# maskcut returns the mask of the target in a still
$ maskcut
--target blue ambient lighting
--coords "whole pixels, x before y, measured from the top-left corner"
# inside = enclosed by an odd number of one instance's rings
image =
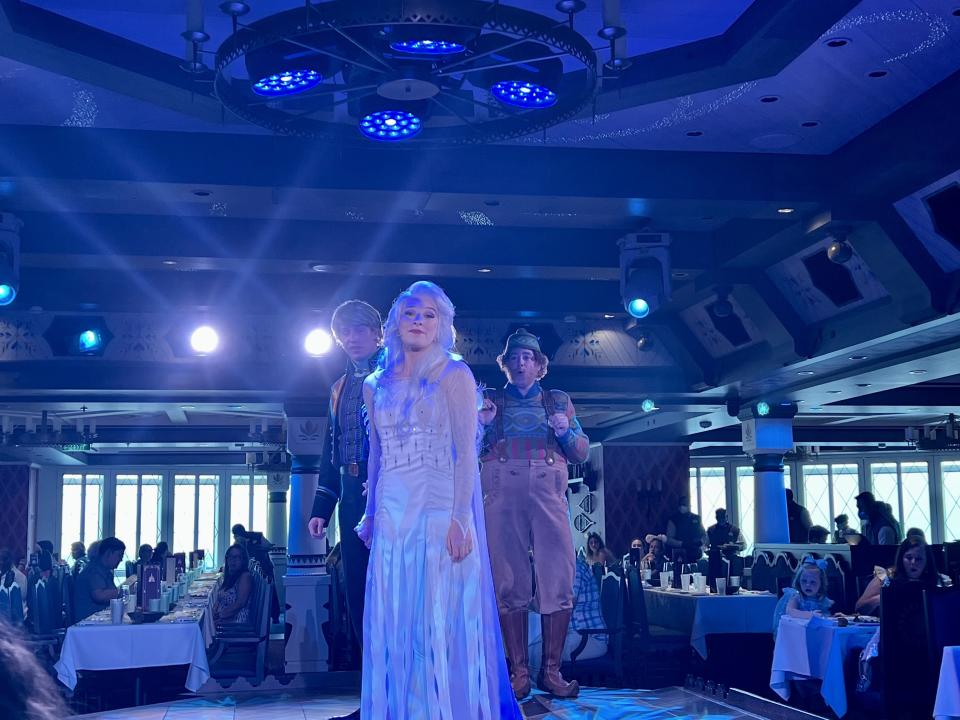
[[[642,401],[641,408],[643,412],[648,413],[653,411],[657,409],[655,402],[652,399],[648,398]]]
[[[646,317],[650,312],[650,307],[647,301],[641,298],[635,298],[630,300],[626,308],[630,315],[638,319]]]
[[[398,41],[391,43],[390,47],[395,51],[411,54],[426,55],[450,55],[464,52],[465,46],[458,43],[441,40],[422,39],[416,40]]]
[[[756,404],[756,412],[758,416],[763,417],[767,416],[770,412],[770,406],[766,401],[761,401]]]
[[[546,87],[529,82],[515,81],[499,81],[491,87],[491,93],[502,103],[524,108],[545,108],[553,105],[557,102],[558,96]]]
[[[11,304],[14,300],[16,296],[16,291],[12,286],[5,284],[0,284],[0,306],[5,306]]]
[[[422,128],[422,124],[420,118],[410,112],[391,110],[386,110],[373,113],[366,116],[360,121],[359,128],[362,134],[373,140],[390,142],[406,140],[418,134]]]
[[[102,343],[102,339],[99,331],[92,330],[86,330],[79,335],[78,340],[78,345],[80,352],[85,353],[93,352],[99,349]]]
[[[265,76],[253,84],[253,91],[260,95],[270,97],[277,97],[289,95],[305,91],[319,84],[321,80],[320,74],[314,70],[291,70]]]

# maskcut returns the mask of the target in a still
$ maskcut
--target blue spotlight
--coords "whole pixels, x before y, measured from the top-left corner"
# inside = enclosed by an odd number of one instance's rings
[[[398,41],[391,43],[390,47],[395,51],[409,54],[424,55],[450,55],[464,52],[465,46],[459,43],[442,40],[420,39],[422,40],[414,40]]]
[[[647,301],[642,298],[632,298],[626,305],[626,309],[630,315],[636,318],[641,319],[647,316],[650,312],[650,307]]]
[[[11,304],[14,300],[16,296],[16,290],[13,286],[6,284],[0,284],[0,306],[6,306]]]
[[[418,134],[422,128],[422,124],[420,118],[409,112],[393,110],[388,110],[371,113],[360,120],[359,129],[362,134],[373,140],[390,142],[406,140]]]
[[[89,329],[80,333],[78,337],[78,348],[81,353],[89,353],[98,351],[102,344],[102,338],[98,330]]]
[[[253,92],[268,97],[279,97],[303,92],[319,84],[321,80],[320,74],[314,70],[291,70],[265,76],[252,85]]]
[[[543,86],[534,83],[519,81],[499,81],[492,86],[490,92],[502,103],[524,108],[545,108],[554,105],[558,99],[557,94]]]
[[[648,413],[653,411],[657,409],[656,405],[654,400],[647,398],[642,401],[641,408],[643,412]]]
[[[756,404],[755,409],[758,416],[763,417],[769,415],[771,409],[768,403],[764,401],[761,401]]]

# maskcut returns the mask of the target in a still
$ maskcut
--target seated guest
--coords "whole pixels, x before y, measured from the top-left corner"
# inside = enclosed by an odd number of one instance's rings
[[[152,559],[154,549],[151,545],[144,543],[138,549],[138,557],[136,564],[140,566],[150,563]]]
[[[243,524],[237,523],[232,526],[231,531],[235,544],[245,545],[247,539],[247,532]]]
[[[746,546],[745,541],[739,528],[728,521],[727,511],[723,508],[718,508],[715,512],[716,523],[708,528],[707,533],[710,549],[721,552],[724,556],[735,555],[744,550]]]
[[[849,517],[845,514],[840,514],[834,520],[836,528],[833,535],[835,544],[844,544],[848,542],[847,538],[851,536],[858,536],[859,532],[849,526]]]
[[[100,541],[96,540],[89,545],[86,552],[87,558],[88,563],[97,557],[99,550],[100,545]]]
[[[121,561],[126,548],[125,543],[114,537],[109,537],[100,541],[97,557],[89,562],[77,578],[74,588],[74,616],[76,621],[82,620],[109,606],[109,600],[119,597],[120,593],[114,582],[114,571]]]
[[[773,632],[776,639],[781,617],[785,614],[794,618],[808,619],[814,616],[828,615],[833,602],[827,596],[826,562],[822,560],[816,560],[810,556],[805,556],[795,575],[792,588],[786,588],[775,610],[774,617]]]
[[[57,689],[47,673],[9,623],[0,622],[0,714],[0,718],[34,720],[59,720],[71,714],[63,704]]]
[[[163,565],[169,552],[168,544],[164,541],[160,541],[153,550],[150,561],[150,563]]]
[[[577,558],[574,585],[574,606],[562,654],[562,662],[570,662],[572,653],[580,646],[583,639],[578,630],[607,630],[600,607],[600,592],[597,582],[587,561],[583,558]],[[531,671],[537,671],[542,661],[542,637],[539,622],[535,622],[535,613],[530,613],[530,633],[529,654]],[[587,635],[586,643],[576,659],[585,661],[606,655],[608,644],[608,635]]]
[[[611,564],[615,559],[613,555],[605,546],[601,536],[597,533],[589,533],[587,541],[587,548],[585,558],[586,562],[590,565],[599,564]]]
[[[76,578],[89,561],[86,554],[86,549],[83,543],[78,541],[71,544],[71,557],[73,561],[71,571],[71,575]]]
[[[813,544],[827,544],[829,537],[829,531],[824,527],[817,525],[813,525],[808,532],[808,543]]]
[[[857,602],[855,608],[856,612],[871,615],[878,614],[880,607],[880,597],[882,588],[894,584],[919,583],[927,587],[941,587],[943,582],[937,570],[932,550],[924,540],[916,536],[911,536],[904,540],[898,548],[894,568],[885,571],[881,568],[875,569],[875,575]]]
[[[646,539],[649,549],[647,554],[641,560],[641,567],[647,568],[651,569],[654,573],[659,573],[663,568],[663,566],[666,561],[666,536],[647,534]]]
[[[251,575],[248,569],[249,561],[246,551],[240,544],[234,544],[227,550],[224,561],[224,575],[223,580],[218,590],[213,612],[213,618],[216,623],[247,623],[251,621],[249,607],[253,585]]]
[[[629,553],[623,556],[622,563],[625,568],[629,566],[638,566],[641,560],[645,554],[645,550],[643,540],[639,537],[637,537],[633,539],[632,538]]]

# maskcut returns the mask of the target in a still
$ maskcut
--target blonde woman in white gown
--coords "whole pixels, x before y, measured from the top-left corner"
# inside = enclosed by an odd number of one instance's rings
[[[356,530],[371,550],[366,586],[361,711],[362,720],[494,720],[520,718],[507,673],[486,543],[477,458],[477,388],[470,368],[454,354],[453,305],[441,289],[433,283],[423,281],[415,283],[396,300],[386,320],[382,367],[365,381],[364,396],[370,420],[370,454],[366,512]]]

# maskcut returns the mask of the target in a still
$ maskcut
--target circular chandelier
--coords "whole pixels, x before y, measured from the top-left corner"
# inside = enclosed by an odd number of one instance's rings
[[[538,132],[578,115],[592,100],[598,87],[596,50],[574,28],[574,16],[585,3],[561,0],[556,7],[565,17],[559,19],[485,0],[334,0],[308,3],[249,23],[241,23],[234,2],[220,5],[234,20],[234,31],[216,52],[214,89],[224,107],[247,121],[282,135],[339,140],[359,138],[374,141],[455,144],[497,142]]]

